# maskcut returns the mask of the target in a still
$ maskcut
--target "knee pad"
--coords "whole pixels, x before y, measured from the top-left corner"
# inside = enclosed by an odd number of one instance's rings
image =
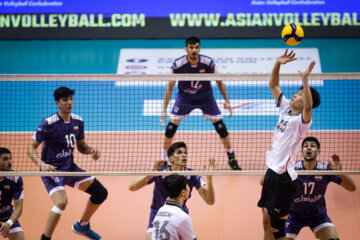
[[[170,122],[169,123],[166,128],[165,135],[167,138],[171,138],[175,135],[178,125],[174,124]]]
[[[228,132],[226,127],[225,124],[224,124],[222,119],[212,124],[215,126],[216,131],[220,136],[222,138],[226,138],[228,136]]]
[[[50,210],[53,212],[60,215],[63,213],[63,210],[62,210],[56,206],[54,205],[52,209]]]
[[[107,189],[95,178],[93,182],[88,188],[86,191],[87,193],[91,195],[90,197],[90,201],[95,204],[100,204],[104,202],[107,199],[108,193]]]
[[[286,236],[285,227],[286,220],[285,219],[281,219],[276,217],[272,217],[271,215],[271,221],[270,219],[271,225],[271,226],[273,229],[280,230],[277,232],[273,232],[274,238],[277,239],[281,238]]]

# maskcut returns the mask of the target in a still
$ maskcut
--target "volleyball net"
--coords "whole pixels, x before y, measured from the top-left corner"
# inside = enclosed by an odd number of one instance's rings
[[[166,130],[160,123],[165,89],[168,81],[192,81],[196,84],[200,81],[211,81],[214,95],[229,133],[230,141],[242,171],[230,171],[225,149],[211,121],[207,119],[198,108],[181,121],[174,138],[173,142],[182,141],[187,144],[188,156],[187,167],[194,169],[190,174],[262,174],[266,171],[265,152],[271,150],[272,137],[278,120],[278,110],[268,86],[269,74],[191,74],[131,75],[113,74],[97,75],[41,74],[39,75],[0,75],[0,147],[5,147],[11,150],[13,157],[13,168],[17,173],[1,172],[1,175],[15,174],[28,175],[85,175],[85,173],[42,173],[27,155],[28,144],[41,121],[58,111],[53,95],[55,89],[64,86],[75,90],[73,112],[83,118],[85,126],[85,139],[88,144],[101,152],[101,158],[96,162],[88,155],[82,155],[75,149],[73,154],[75,163],[92,175],[141,175],[148,174],[157,175],[165,173],[151,171],[154,162],[160,159]],[[330,173],[360,174],[360,108],[360,73],[319,73],[311,75],[310,85],[319,91],[321,98],[321,105],[312,112],[313,123],[307,135],[317,137],[321,144],[321,152],[317,160],[328,163],[334,153],[340,156],[343,170]],[[302,84],[298,74],[280,74],[280,86],[285,96],[289,99],[297,92]],[[232,108],[232,117],[225,105],[225,101],[216,84],[219,79],[225,83]],[[175,85],[167,111],[167,125],[178,90]],[[204,170],[211,156],[216,159],[216,170],[211,171]],[[300,150],[296,160],[303,160]],[[305,174],[320,174],[316,171]],[[41,145],[37,150],[40,157]],[[321,174],[330,174],[328,171]]]

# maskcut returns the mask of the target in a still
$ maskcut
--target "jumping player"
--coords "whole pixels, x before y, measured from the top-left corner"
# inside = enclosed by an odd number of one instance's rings
[[[229,167],[234,170],[241,170],[235,157],[234,149],[232,147],[227,129],[222,119],[221,113],[216,103],[210,81],[179,81],[178,84],[179,91],[177,96],[176,101],[171,113],[170,120],[166,128],[161,157],[161,160],[167,161],[167,150],[171,143],[178,127],[182,119],[190,114],[190,112],[197,108],[201,109],[206,120],[210,119],[220,137],[228,156]],[[187,54],[175,60],[172,66],[172,71],[174,74],[189,73],[216,73],[214,60],[207,56],[199,54],[200,50],[200,40],[196,37],[190,37],[186,39],[185,50]],[[167,86],[164,96],[164,103],[160,120],[162,125],[165,126],[167,115],[166,111],[171,97],[175,81],[170,81]],[[219,89],[226,102],[226,107],[230,112],[229,118],[232,114],[232,110],[225,85],[222,81],[216,81]]]
[[[96,149],[89,146],[85,140],[83,119],[79,116],[72,113],[73,103],[73,96],[75,91],[65,87],[60,87],[54,91],[55,102],[59,111],[42,121],[33,136],[28,148],[28,156],[40,167],[41,171],[55,171],[78,172],[85,172],[74,163],[73,154],[76,145],[79,152],[87,155],[91,155],[96,162],[100,157],[100,152]],[[62,213],[65,209],[67,204],[67,195],[65,191],[65,185],[75,188],[90,194],[90,197],[80,220],[73,225],[72,229],[75,233],[86,236],[90,239],[101,239],[100,235],[91,230],[89,222],[92,216],[98,208],[107,198],[108,192],[98,180],[92,176],[63,177],[59,176],[53,177],[43,176],[42,180],[54,204],[49,214],[43,235],[41,236],[41,240],[50,240]],[[36,151],[37,147],[43,142],[41,160]]]
[[[301,77],[303,85],[299,91],[294,95],[290,101],[286,99],[281,90],[279,84],[279,73],[281,65],[296,60],[295,55],[292,50],[289,54],[287,49],[282,56],[278,57],[274,65],[270,78],[269,86],[280,112],[279,119],[272,141],[272,151],[266,152],[266,163],[268,167],[264,180],[261,197],[258,203],[258,206],[265,209],[264,214],[270,216],[270,222],[275,239],[286,239],[285,224],[289,210],[292,197],[295,193],[296,187],[294,180],[298,177],[295,168],[295,164],[296,156],[300,141],[305,135],[312,123],[312,108],[316,108],[320,103],[320,98],[318,92],[309,86],[309,82],[308,78],[316,62],[311,62],[308,68],[304,72],[298,71],[300,77]]]

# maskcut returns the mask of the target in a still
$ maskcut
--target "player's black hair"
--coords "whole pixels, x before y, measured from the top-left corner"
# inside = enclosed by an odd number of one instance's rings
[[[171,174],[165,178],[165,182],[164,183],[166,192],[167,192],[169,197],[172,198],[177,198],[180,194],[182,190],[186,190],[186,185],[188,184],[188,180],[185,176],[177,174]]]
[[[172,156],[175,152],[175,150],[182,147],[186,149],[186,144],[183,142],[177,142],[173,143],[168,149],[167,152],[168,157]]]
[[[200,45],[200,40],[199,38],[195,36],[190,36],[192,37],[188,37],[185,41],[185,46],[187,46],[189,44],[193,45],[194,44],[199,43]]]
[[[320,149],[320,143],[317,138],[310,136],[311,137],[307,137],[303,140],[302,145],[302,149],[304,146],[305,142],[310,141],[312,141],[316,143],[318,149]]]
[[[3,154],[11,154],[11,151],[9,149],[5,148],[0,148],[0,155]]]
[[[311,94],[312,96],[313,104],[312,108],[315,108],[319,106],[321,102],[320,99],[320,95],[317,90],[311,87],[310,88]],[[302,87],[298,90],[302,90],[303,89],[303,85]]]
[[[73,96],[75,94],[75,90],[72,90],[66,87],[61,87],[57,88],[54,92],[54,97],[55,101],[59,101],[61,97],[62,98],[65,98],[69,96]]]

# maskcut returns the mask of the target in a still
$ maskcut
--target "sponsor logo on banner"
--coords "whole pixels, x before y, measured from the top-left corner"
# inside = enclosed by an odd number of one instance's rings
[[[135,58],[131,58],[133,59],[129,59],[125,60],[128,62],[135,63],[143,63],[149,61],[147,59]]]
[[[234,48],[220,49],[222,48],[209,49],[203,48],[200,53],[208,56],[214,59],[216,66],[216,70],[221,74],[270,74],[276,58],[284,53],[286,49],[280,48]],[[123,74],[130,71],[129,69],[139,70],[140,69],[147,74],[170,74],[173,61],[177,58],[186,54],[183,48],[177,49],[121,49],[120,52],[117,71],[118,74]],[[317,48],[300,48],[295,50],[297,59],[294,63],[285,64],[281,69],[279,73],[297,73],[298,69],[303,70],[307,69],[309,62],[313,60],[317,63],[313,69],[313,73],[322,73],[321,67],[319,53]],[[267,86],[269,79],[263,79],[263,81],[224,81],[226,85],[250,85]],[[303,84],[300,79],[297,81],[287,81],[281,84],[299,86]],[[309,82],[313,86],[319,86],[323,85],[322,79]],[[130,83],[130,85],[147,85],[146,81],[138,81]],[[135,63],[141,63],[141,65],[135,65],[129,66],[129,59]],[[159,81],[155,85],[165,85],[168,83]],[[116,86],[121,86],[125,83],[116,82]],[[129,82],[125,84],[128,86]]]
[[[140,65],[132,65],[124,67],[127,69],[136,69],[134,70],[139,69],[146,69],[147,67],[148,66]]]
[[[232,108],[232,115],[235,116],[278,116],[279,112],[273,99],[233,99],[230,100]],[[157,99],[145,99],[143,106],[143,116],[161,116],[163,104],[163,100]],[[229,111],[226,109],[224,100],[216,100],[217,103],[220,110],[223,115],[228,115]],[[194,109],[190,114],[190,116],[203,116],[202,110],[198,109]],[[167,111],[168,115],[170,114],[173,107],[175,103],[175,100],[171,100],[168,106]]]

